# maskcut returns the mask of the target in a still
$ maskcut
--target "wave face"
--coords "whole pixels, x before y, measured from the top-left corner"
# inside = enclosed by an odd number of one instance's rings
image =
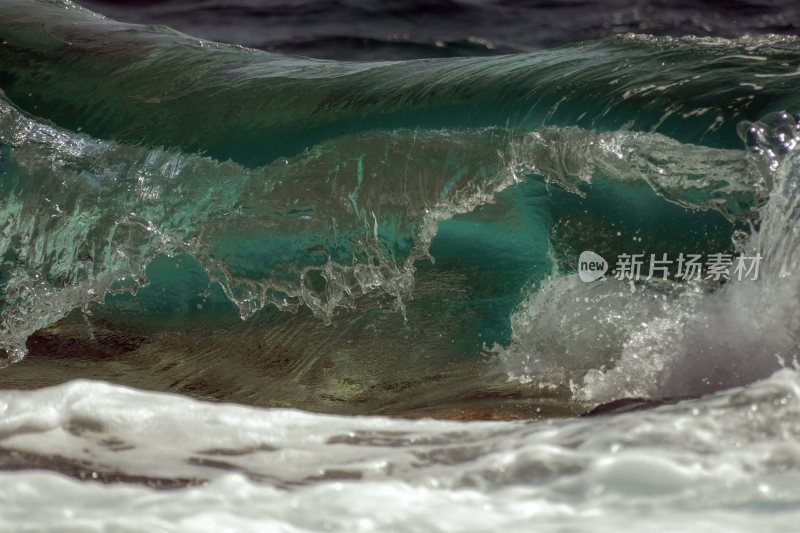
[[[726,39],[622,36],[531,54],[484,58],[366,63],[329,62],[277,55],[203,41],[160,27],[133,26],[111,21],[67,2],[10,2],[0,7],[0,110],[2,301],[0,349],[8,362],[30,361],[2,372],[6,384],[45,385],[86,374],[149,388],[266,405],[291,405],[332,412],[415,412],[426,405],[476,403],[487,397],[513,398],[527,416],[545,404],[563,409],[633,396],[651,398],[696,396],[765,377],[791,360],[796,342],[794,264],[795,117],[783,110],[800,109],[794,83],[800,46],[795,38],[773,36]],[[613,259],[621,254],[762,254],[764,263],[758,283],[657,281],[584,283],[577,280],[578,255],[585,249]]]

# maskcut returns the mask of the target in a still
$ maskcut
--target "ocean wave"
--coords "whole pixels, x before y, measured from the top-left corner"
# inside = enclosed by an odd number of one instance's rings
[[[3,256],[1,346],[10,361],[19,361],[31,345],[49,354],[54,342],[93,354],[176,352],[162,388],[216,395],[184,361],[193,349],[198,361],[268,359],[284,352],[284,332],[300,326],[282,368],[335,382],[335,399],[358,397],[374,407],[373,398],[407,386],[378,368],[370,386],[339,363],[335,371],[319,362],[323,338],[304,313],[344,329],[336,350],[339,361],[398,360],[410,351],[422,359],[475,361],[497,344],[503,373],[567,388],[579,402],[598,402],[621,396],[693,395],[758,379],[787,359],[795,328],[789,323],[757,350],[773,352],[753,369],[726,377],[722,350],[728,341],[751,347],[742,322],[762,316],[773,291],[790,300],[794,291],[769,280],[786,277],[795,263],[793,236],[784,228],[792,219],[794,118],[779,110],[800,108],[793,85],[798,46],[794,37],[678,38],[625,35],[533,54],[440,61],[353,63],[307,60],[202,41],[167,29],[120,24],[66,2],[11,2],[0,5],[0,153],[3,163],[0,248]],[[626,301],[624,284],[572,286],[578,252],[589,249],[610,257],[637,250],[652,253],[762,251],[771,266],[760,304],[712,335],[675,333],[740,290],[714,284],[643,285],[644,300]],[[711,355],[680,387],[666,387],[664,373],[682,375],[664,355],[689,341]],[[585,313],[564,301],[574,296],[593,312],[623,319],[603,322],[605,330],[576,328]],[[578,330],[599,332],[609,339],[604,346],[585,346]],[[411,383],[437,382],[434,365],[422,367]],[[213,354],[184,339],[180,351],[174,347],[180,335],[201,337]],[[651,367],[627,371],[625,367],[647,352]],[[540,327],[539,320],[559,312],[562,322]],[[721,371],[718,384],[689,385]],[[641,378],[633,389],[615,382],[614,371],[625,381]],[[591,380],[615,383],[589,393]],[[233,324],[231,315],[249,319],[245,326]],[[474,375],[459,391],[476,388]],[[297,312],[298,319],[286,319],[279,311]],[[546,365],[530,364],[545,352]]]
[[[191,38],[168,29],[123,24],[95,15],[70,3],[7,1],[1,6],[0,87],[18,107],[73,131],[81,130],[97,138],[200,152],[222,161],[230,158],[246,165],[259,165],[296,154],[329,138],[373,129],[509,127],[533,130],[543,126],[575,126],[594,131],[630,130],[662,133],[681,142],[732,148],[739,147],[735,125],[776,111],[800,108],[792,82],[798,50],[797,38],[786,36],[765,36],[734,39],[662,38],[630,34],[536,53],[497,57],[393,62],[333,62],[278,55]]]
[[[14,258],[5,268],[4,348],[21,357],[27,336],[65,316],[70,310],[102,302],[108,292],[133,291],[146,283],[146,268],[158,254],[188,254],[197,260],[212,282],[219,282],[244,319],[269,304],[291,311],[304,304],[326,322],[332,321],[336,308],[353,306],[358,298],[376,290],[391,295],[402,309],[402,296],[411,292],[416,261],[431,258],[429,248],[441,222],[495,200],[495,194],[526,179],[541,179],[583,196],[580,189],[596,178],[634,187],[646,184],[665,199],[690,209],[718,210],[730,218],[747,217],[763,185],[757,166],[744,152],[681,144],[662,135],[622,132],[599,134],[573,128],[549,128],[529,133],[507,129],[383,131],[340,137],[299,155],[253,169],[200,156],[101,141],[43,123],[0,101],[1,136],[6,153],[4,254]],[[39,191],[49,191],[43,202]]]
[[[374,62],[321,61],[218,44],[161,27],[118,23],[64,0],[0,1],[0,356],[0,529],[58,530],[491,531],[567,530],[738,531],[786,528],[797,522],[800,425],[798,235],[800,160],[800,98],[796,90],[800,44],[796,37],[769,35],[733,39],[626,34],[539,52],[505,56]],[[681,276],[685,253],[707,259],[702,276]],[[624,269],[634,257],[661,259],[662,273]],[[759,260],[752,278],[721,270],[742,259]]]

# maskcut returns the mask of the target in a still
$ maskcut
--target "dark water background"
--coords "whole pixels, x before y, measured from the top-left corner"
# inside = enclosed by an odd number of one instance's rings
[[[768,33],[795,34],[800,26],[800,2],[793,0],[700,0],[696,1],[564,0],[320,0],[163,0],[138,1],[79,0],[80,4],[117,20],[135,23],[165,25],[194,36],[261,49],[320,58],[365,60],[500,54],[535,50],[627,32],[677,36],[687,35],[729,37]]]

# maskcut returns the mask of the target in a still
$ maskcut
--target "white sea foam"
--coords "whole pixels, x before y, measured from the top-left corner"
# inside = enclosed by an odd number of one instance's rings
[[[45,469],[0,473],[0,530],[9,531],[521,531],[619,530],[676,531],[736,531],[789,528],[800,519],[800,444],[800,375],[787,369],[751,386],[650,410],[601,417],[530,422],[467,423],[317,415],[291,410],[269,410],[198,402],[181,397],[138,391],[96,382],[81,381],[34,391],[0,392],[0,447],[6,469],[37,465]],[[201,484],[165,490],[152,487],[170,479]],[[116,477],[128,483],[101,483]]]

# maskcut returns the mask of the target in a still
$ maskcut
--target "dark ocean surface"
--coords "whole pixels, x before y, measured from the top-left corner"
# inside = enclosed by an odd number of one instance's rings
[[[795,34],[800,26],[800,2],[789,0],[699,0],[695,1],[559,0],[540,1],[498,0],[164,0],[139,1],[82,0],[76,3],[121,21],[143,24],[165,25],[191,35],[215,41],[317,58],[336,59],[399,59],[501,54],[542,49],[579,41],[598,39],[613,34],[632,32],[652,35],[732,37],[770,33]]]

